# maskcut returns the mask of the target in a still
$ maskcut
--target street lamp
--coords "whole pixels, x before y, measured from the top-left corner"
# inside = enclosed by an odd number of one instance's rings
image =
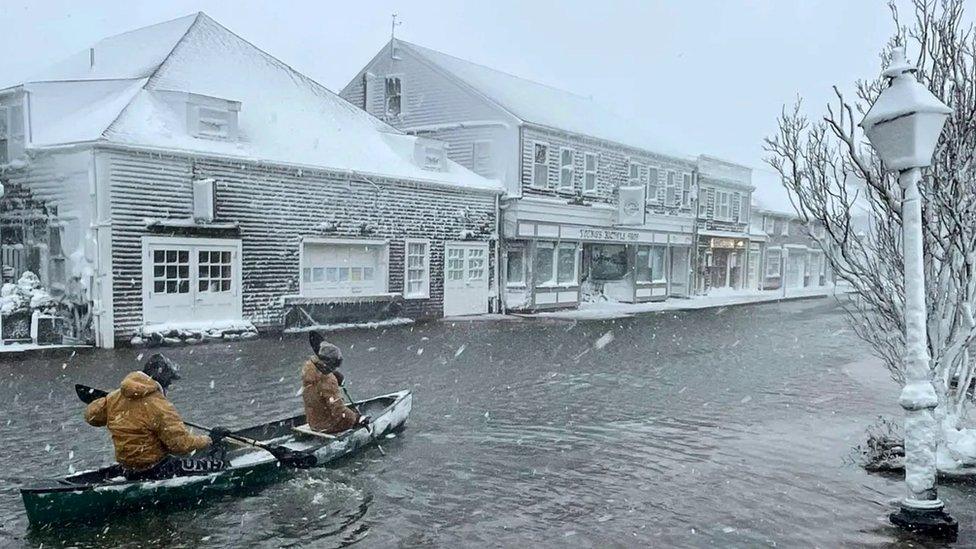
[[[891,62],[883,74],[891,79],[890,86],[883,91],[859,125],[888,170],[899,172],[898,180],[903,192],[902,217],[904,266],[905,362],[905,384],[898,401],[906,411],[905,426],[905,472],[907,496],[901,503],[900,510],[890,515],[891,522],[902,528],[935,535],[954,535],[958,527],[956,521],[945,512],[943,503],[938,497],[936,483],[936,452],[941,432],[933,413],[939,400],[932,383],[927,342],[921,207],[918,183],[921,177],[920,169],[929,165],[944,124],[952,111],[919,82],[912,74],[916,69],[906,61],[905,48],[897,48],[892,51]]]

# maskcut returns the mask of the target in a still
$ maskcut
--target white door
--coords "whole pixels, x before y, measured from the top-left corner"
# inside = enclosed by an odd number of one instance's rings
[[[243,317],[240,284],[241,258],[240,240],[150,237],[144,239],[143,272],[143,315],[145,324],[172,323],[182,323],[219,320],[239,320]]]
[[[444,282],[444,316],[483,314],[488,312],[489,289],[488,284],[488,246],[485,242],[475,244],[445,244]]]

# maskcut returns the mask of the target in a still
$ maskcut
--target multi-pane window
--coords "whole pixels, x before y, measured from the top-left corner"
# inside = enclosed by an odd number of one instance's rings
[[[637,163],[631,162],[629,165],[629,184],[640,184],[640,175],[641,165]]]
[[[395,117],[401,115],[401,78],[391,76],[385,78],[385,111],[387,116]]]
[[[557,282],[561,284],[575,284],[577,276],[576,269],[577,246],[572,243],[563,243],[558,246],[557,263]]]
[[[427,242],[423,242],[407,241],[405,252],[405,297],[429,297],[429,246]]]
[[[536,283],[541,285],[555,283],[555,278],[554,260],[555,254],[555,244],[551,242],[538,242],[534,260],[534,274]]]
[[[524,249],[509,249],[506,256],[507,260],[506,272],[507,276],[506,281],[507,285],[520,286],[525,284],[525,258]]]
[[[303,245],[302,296],[342,296],[362,294],[372,295],[386,292],[386,275],[385,270],[386,245],[370,243],[356,244],[307,242]]]
[[[584,157],[584,169],[583,192],[595,192],[597,188],[597,175],[598,159],[597,155],[590,153],[586,153]]]
[[[678,197],[675,172],[670,171],[667,172],[666,189],[666,205],[670,206],[677,205]]]
[[[533,149],[533,165],[532,186],[540,188],[544,188],[548,187],[549,155],[549,145],[542,143],[535,143]]]
[[[189,250],[157,249],[153,251],[153,292],[164,294],[184,294],[190,292],[190,257]]]
[[[231,291],[232,273],[232,255],[230,251],[213,251],[199,250],[198,255],[198,288],[199,292],[218,293]]]
[[[467,254],[468,268],[468,280],[482,280],[485,276],[485,257],[486,253],[484,249],[480,248],[473,248],[468,250]]]
[[[465,252],[463,248],[447,248],[446,271],[446,278],[449,280],[463,280],[464,276],[464,262]]]
[[[657,168],[653,167],[648,167],[647,188],[647,199],[651,201],[658,201],[659,177],[659,172]]]
[[[646,283],[655,282],[666,282],[667,279],[665,269],[666,248],[662,246],[638,246],[636,255],[635,276],[637,281]]]
[[[783,236],[789,236],[789,219],[783,219],[781,220],[777,220],[777,224],[779,225],[779,234]]]
[[[692,178],[691,174],[683,174],[682,188],[681,203],[682,206],[689,206],[691,200]]]
[[[771,249],[767,251],[766,259],[765,272],[765,277],[779,277],[781,273],[781,250],[775,249]]]
[[[763,216],[763,231],[768,234],[773,234],[775,229],[775,218],[768,216]]]
[[[720,191],[716,191],[716,198],[717,204],[716,219],[725,220],[730,220],[730,197],[728,192]]]
[[[563,190],[573,188],[574,158],[574,153],[572,149],[565,148],[561,149],[560,158],[560,171],[559,188]]]

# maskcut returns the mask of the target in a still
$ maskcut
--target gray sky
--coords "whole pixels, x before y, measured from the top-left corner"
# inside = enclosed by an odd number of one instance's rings
[[[100,38],[201,10],[242,37],[338,92],[390,37],[390,14],[397,11],[403,24],[396,31],[404,39],[498,69],[595,98],[610,109],[639,119],[686,152],[711,154],[759,167],[763,156],[761,140],[775,130],[775,120],[782,107],[802,94],[808,111],[818,115],[831,96],[831,84],[848,86],[858,78],[872,77],[880,71],[879,52],[894,29],[884,0],[652,0],[548,1],[505,0],[452,2],[371,0],[355,2],[310,1],[238,2],[199,0],[142,1],[0,0],[0,18],[5,32],[0,35],[0,84],[13,84],[30,77],[36,70],[85,48]]]

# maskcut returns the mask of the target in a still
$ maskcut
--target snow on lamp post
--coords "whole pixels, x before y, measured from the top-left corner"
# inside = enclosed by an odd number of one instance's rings
[[[929,166],[942,129],[952,111],[919,82],[912,73],[916,70],[906,59],[904,47],[892,51],[891,62],[883,74],[890,79],[890,86],[881,93],[859,125],[888,170],[899,172],[898,180],[903,192],[902,217],[904,266],[905,364],[905,384],[898,401],[906,411],[905,426],[905,473],[907,496],[901,503],[900,510],[890,515],[892,523],[905,529],[937,535],[954,535],[958,524],[945,511],[936,488],[936,454],[940,433],[934,413],[938,400],[933,384],[929,361],[924,277],[921,204],[918,184],[921,178],[921,168]]]

